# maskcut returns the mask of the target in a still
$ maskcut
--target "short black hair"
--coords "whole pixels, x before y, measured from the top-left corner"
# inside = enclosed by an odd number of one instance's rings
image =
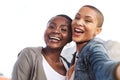
[[[98,22],[99,20],[98,24],[98,27],[102,27],[104,20],[104,16],[102,12],[97,8],[91,5],[85,5],[82,7],[88,7],[92,9],[97,12],[98,16]]]

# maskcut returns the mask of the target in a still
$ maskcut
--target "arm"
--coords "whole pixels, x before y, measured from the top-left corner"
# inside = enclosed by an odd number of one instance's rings
[[[116,80],[120,80],[120,64],[119,64],[116,69],[115,72]]]
[[[31,69],[30,64],[31,63],[29,57],[28,53],[30,52],[26,49],[25,49],[21,51],[19,56],[18,57],[18,58],[14,66],[12,74],[12,80],[29,80],[30,70]]]
[[[116,66],[118,65],[118,62],[113,61],[109,58],[107,54],[108,54],[107,51],[103,45],[103,44],[98,43],[94,43],[90,48],[91,48],[90,51],[91,55],[90,56],[90,61],[93,71],[95,74],[96,80],[115,80],[114,74]]]

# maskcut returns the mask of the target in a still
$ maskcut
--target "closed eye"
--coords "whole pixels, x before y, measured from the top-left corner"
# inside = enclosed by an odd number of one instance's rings
[[[89,22],[93,22],[90,20],[86,20],[84,21],[88,23]]]
[[[65,31],[64,32],[68,30],[63,28],[62,27],[61,31]]]

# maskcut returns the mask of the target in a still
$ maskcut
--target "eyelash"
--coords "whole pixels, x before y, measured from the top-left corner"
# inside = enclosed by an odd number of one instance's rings
[[[91,23],[93,21],[89,20],[83,20],[87,23]],[[79,17],[75,17],[76,20],[79,20],[81,18]]]
[[[68,29],[61,28],[61,32],[62,31],[66,32],[67,30]]]
[[[49,26],[49,28],[54,29],[56,27],[52,26]]]
[[[76,20],[81,19],[79,17],[75,17]]]
[[[66,32],[68,30],[66,28],[62,28],[60,29],[62,32]],[[50,25],[49,28],[51,29],[55,29],[57,27]]]
[[[91,22],[93,21],[87,20],[84,21],[87,22]]]

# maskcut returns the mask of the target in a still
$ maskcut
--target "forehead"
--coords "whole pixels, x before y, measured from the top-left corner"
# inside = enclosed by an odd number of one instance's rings
[[[52,18],[48,21],[51,22],[57,21],[60,22],[65,22],[65,23],[69,21],[64,17],[60,16],[56,16]]]
[[[80,16],[87,17],[89,17],[93,19],[97,19],[98,15],[96,11],[94,9],[87,7],[82,7],[78,12],[79,15],[80,13]]]

